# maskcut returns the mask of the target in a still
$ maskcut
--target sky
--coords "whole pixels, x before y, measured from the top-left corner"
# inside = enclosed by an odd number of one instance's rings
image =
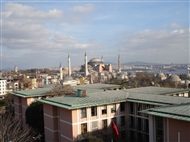
[[[67,58],[69,53],[71,60],[71,66],[79,66],[84,64],[84,54],[86,53],[89,60],[95,57],[100,58],[103,56],[104,62],[108,62],[117,63],[119,53],[122,63],[138,61],[152,63],[160,63],[167,64],[174,63],[181,64],[190,62],[189,57],[189,34],[190,30],[189,25],[189,0],[166,0],[158,1],[154,0],[142,1],[130,1],[126,0],[120,1],[107,0],[97,1],[66,1],[62,0],[54,1],[40,0],[42,1],[20,0],[1,0],[1,41],[1,69],[12,68],[16,65],[20,69],[59,67],[60,62],[64,68],[67,66]]]

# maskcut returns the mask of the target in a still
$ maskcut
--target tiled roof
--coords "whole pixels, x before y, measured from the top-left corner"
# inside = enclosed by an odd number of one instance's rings
[[[180,119],[178,120],[190,121],[190,103],[188,103],[184,104],[176,105],[168,106],[153,108],[141,111],[139,112],[146,113],[152,115],[165,117],[167,118]]]

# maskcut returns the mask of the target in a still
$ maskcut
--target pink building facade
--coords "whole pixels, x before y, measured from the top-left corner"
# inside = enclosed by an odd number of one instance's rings
[[[105,127],[109,127],[113,118],[117,119],[116,120],[117,125],[125,128],[125,124],[121,124],[121,119],[126,118],[126,110],[124,107],[123,111],[120,111],[120,102],[115,104],[106,105],[89,107],[78,109],[68,110],[63,108],[52,106],[53,105],[44,104],[44,115],[45,135],[45,139],[50,142],[53,141],[72,142],[77,140],[81,140],[82,139],[82,135],[81,134],[85,132],[89,132],[100,129],[104,129]],[[103,111],[104,108],[106,112],[101,112]]]
[[[189,141],[190,131],[190,117],[189,110],[190,98],[181,96],[178,94],[187,94],[189,90],[155,87],[150,87],[136,88],[124,90],[118,90],[118,85],[100,84],[90,84],[88,85],[83,85],[75,86],[74,89],[86,90],[86,95],[81,95],[77,90],[75,94],[68,96],[64,96],[49,98],[45,97],[46,92],[53,87],[44,87],[32,90],[29,90],[13,92],[14,98],[15,115],[21,119],[25,119],[25,112],[28,106],[34,101],[39,101],[43,103],[44,113],[44,121],[45,141],[48,142],[56,141],[61,142],[72,142],[84,139],[81,134],[87,132],[108,128],[109,130],[111,127],[111,121],[114,121],[118,128],[120,133],[119,140],[125,140],[130,142],[137,141],[163,141],[161,142],[169,141],[184,142]]]

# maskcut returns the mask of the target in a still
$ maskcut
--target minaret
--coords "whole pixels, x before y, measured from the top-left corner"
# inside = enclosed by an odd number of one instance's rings
[[[70,60],[70,56],[68,54],[68,76],[71,76],[71,65]]]
[[[121,72],[121,68],[120,59],[120,55],[118,55],[118,72]]]
[[[15,64],[14,71],[16,74],[18,70],[16,65]]]
[[[85,63],[85,76],[88,76],[89,72],[88,74],[88,69],[87,58],[86,51],[85,53],[84,61]]]
[[[63,78],[62,67],[60,62],[59,72],[60,70],[60,80],[64,79]]]
[[[103,63],[103,56],[102,54],[101,60]]]

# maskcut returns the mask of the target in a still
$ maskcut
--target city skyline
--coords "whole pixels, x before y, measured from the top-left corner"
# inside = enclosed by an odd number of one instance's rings
[[[30,0],[26,1],[10,1],[1,1],[1,69],[17,66],[21,69],[31,68],[58,67],[61,61],[62,66],[67,66],[67,58],[69,53],[71,60],[71,65],[74,66],[84,64],[84,54],[86,51],[89,60],[94,57],[101,58],[102,54],[105,62],[111,62],[116,63],[118,54],[121,56],[121,63],[136,61],[167,64],[172,63],[189,63],[189,1],[164,1],[160,2],[152,1],[141,2],[137,1],[122,1],[118,2],[114,1],[85,1],[81,2],[73,1],[38,1],[34,2]]]

